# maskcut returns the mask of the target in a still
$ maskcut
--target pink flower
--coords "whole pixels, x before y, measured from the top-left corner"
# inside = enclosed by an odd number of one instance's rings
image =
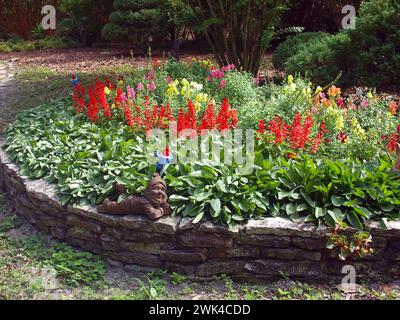
[[[210,74],[210,78],[212,79],[216,78],[214,79],[222,79],[224,76],[224,72],[222,70],[218,69],[214,70],[211,70]]]
[[[343,98],[340,97],[337,101],[337,105],[341,108],[344,108],[344,102]]]
[[[135,100],[135,96],[136,94],[135,90],[128,85],[127,88],[128,97],[133,100]]]
[[[362,106],[360,107],[365,107],[363,108],[368,107],[369,103],[368,100],[363,100],[360,105]]]
[[[253,78],[253,82],[255,85],[259,85],[259,84],[261,80],[260,76],[258,74],[257,76]]]
[[[120,97],[120,99],[122,103],[126,103],[128,99],[127,98],[126,94],[124,93],[122,93]]]
[[[221,80],[219,87],[221,89],[223,89],[226,85],[226,80]]]
[[[155,77],[155,75],[154,70],[150,70],[146,78],[146,80],[150,81],[154,79]]]
[[[235,69],[235,65],[233,64],[229,64],[229,65],[222,67],[222,72],[228,72],[234,69]]]
[[[144,85],[142,83],[138,83],[137,86],[137,90],[140,91],[144,89]]]
[[[156,90],[156,86],[154,82],[152,81],[151,83],[147,85],[147,89],[151,92],[155,90]]]
[[[312,107],[311,109],[311,113],[315,113],[314,114],[318,113],[318,109],[316,107]]]
[[[168,76],[167,76],[165,80],[167,84],[171,84],[173,81],[172,77]]]

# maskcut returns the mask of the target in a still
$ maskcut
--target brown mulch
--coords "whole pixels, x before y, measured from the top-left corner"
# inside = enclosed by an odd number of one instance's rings
[[[131,64],[137,66],[150,64],[151,62],[149,58],[137,56],[132,57],[130,50],[124,49],[102,48],[77,48],[72,49],[54,49],[26,52],[0,53],[0,61],[13,61],[17,67],[22,68],[38,66],[47,68],[57,72],[67,73],[71,73],[78,69],[81,72],[91,72],[99,70],[99,68],[114,67],[120,65],[124,65]],[[182,55],[182,60],[189,60],[194,58],[203,59],[208,59],[212,58],[212,54],[197,54],[189,53]],[[161,52],[157,57],[161,60],[167,59],[167,56]]]
[[[6,61],[13,62],[16,67],[20,70],[24,68],[35,67],[41,67],[49,69],[56,72],[66,73],[81,72],[93,72],[103,68],[114,67],[121,65],[144,66],[151,64],[150,59],[146,57],[132,56],[130,49],[118,48],[74,48],[72,49],[53,49],[24,52],[0,53],[0,61]],[[186,49],[182,52],[181,59],[188,62],[194,58],[199,59],[207,59],[214,60],[213,55],[194,48],[192,49]],[[265,61],[261,73],[270,77],[280,75],[279,71],[274,70],[270,62],[272,55],[269,51],[265,56]],[[168,57],[168,52],[164,52],[160,50],[155,50],[154,55],[160,60],[166,60]]]

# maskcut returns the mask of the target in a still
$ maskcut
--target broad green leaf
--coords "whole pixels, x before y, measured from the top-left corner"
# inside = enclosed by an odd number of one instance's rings
[[[352,210],[347,214],[347,218],[350,224],[355,228],[359,230],[363,230],[363,225],[360,220],[357,214],[354,210]]]
[[[212,208],[216,214],[219,214],[221,210],[221,203],[220,199],[212,199],[210,202],[210,204]]]
[[[202,213],[199,213],[193,221],[192,223],[195,224],[199,223],[203,218],[204,216],[204,212],[200,212]]]

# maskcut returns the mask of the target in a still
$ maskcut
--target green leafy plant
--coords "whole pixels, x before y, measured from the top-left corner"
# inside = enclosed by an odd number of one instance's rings
[[[60,244],[53,247],[50,258],[48,262],[53,265],[59,277],[66,283],[73,286],[81,284],[95,284],[96,281],[103,279],[105,272],[105,265],[99,258],[90,253],[75,250],[68,246]]]
[[[290,38],[281,47],[275,60],[278,66],[284,65],[285,72],[293,74],[307,74],[312,80],[323,84],[328,83],[341,72],[342,74],[339,84],[347,87],[357,84],[381,88],[397,89],[400,82],[398,70],[400,63],[400,56],[397,49],[400,41],[399,28],[399,13],[400,9],[398,1],[392,0],[368,0],[362,1],[356,22],[357,26],[354,30],[343,30],[336,34],[321,38],[317,36],[313,39],[298,47],[298,51],[287,58],[284,53],[288,47],[296,41]]]
[[[140,279],[136,279],[139,284],[139,289],[145,300],[153,300],[162,299],[165,295],[167,291],[166,288],[166,284],[165,280],[163,280],[157,277],[151,277],[147,276],[146,279],[146,283]]]
[[[173,284],[176,285],[178,285],[186,281],[186,277],[185,276],[175,272],[174,271],[171,275],[171,279]]]
[[[337,249],[339,259],[343,260],[347,260],[356,257],[360,257],[362,258],[371,254],[374,252],[373,248],[371,247],[372,237],[368,232],[357,232],[351,236],[351,241],[346,234],[340,233],[347,229],[347,225],[344,222],[335,227],[329,237],[327,244],[327,248],[331,250]]]
[[[6,216],[0,223],[0,233],[3,233],[13,229],[15,229],[21,226],[22,221],[17,217],[15,216]]]
[[[100,258],[90,253],[77,250],[63,244],[59,244],[45,243],[41,237],[36,236],[24,239],[24,252],[26,256],[33,258],[39,261],[44,265],[50,265],[56,270],[58,279],[67,284],[72,286],[83,285],[94,285],[104,278],[105,270],[105,265]]]

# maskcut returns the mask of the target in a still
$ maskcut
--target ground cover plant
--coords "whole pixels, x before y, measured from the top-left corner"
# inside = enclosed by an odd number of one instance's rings
[[[176,215],[194,217],[196,223],[208,218],[217,223],[231,224],[261,216],[286,216],[292,219],[303,217],[310,221],[334,227],[346,223],[362,230],[366,219],[378,219],[385,224],[388,220],[399,219],[400,185],[398,175],[392,171],[400,131],[398,115],[398,102],[392,96],[380,96],[371,91],[342,93],[339,87],[331,86],[324,89],[300,78],[296,79],[291,76],[281,85],[268,84],[260,87],[257,80],[245,73],[238,72],[233,65],[218,69],[208,61],[195,61],[185,64],[170,62],[163,66],[155,59],[151,69],[141,69],[128,77],[96,82],[86,88],[75,78],[72,98],[64,98],[47,104],[20,115],[17,121],[8,129],[6,149],[11,158],[21,167],[21,173],[32,178],[43,178],[57,185],[62,203],[95,205],[113,195],[112,183],[117,182],[127,187],[128,193],[141,193],[157,166],[149,160],[147,135],[151,129],[175,129],[178,135],[188,129],[192,130],[194,136],[201,136],[201,129],[212,129],[221,135],[235,128],[254,129],[255,145],[252,166],[247,174],[243,174],[243,165],[234,161],[231,166],[209,159],[185,163],[171,164],[164,169],[163,176],[169,186],[170,201]],[[241,153],[245,148],[244,144],[233,151]],[[182,136],[177,143],[183,146],[186,141]]]
[[[0,40],[0,53],[5,53],[25,51],[41,50],[57,48],[64,48],[68,46],[67,41],[60,37],[47,37],[42,39],[32,40],[27,41],[19,39],[13,39],[5,41]]]

